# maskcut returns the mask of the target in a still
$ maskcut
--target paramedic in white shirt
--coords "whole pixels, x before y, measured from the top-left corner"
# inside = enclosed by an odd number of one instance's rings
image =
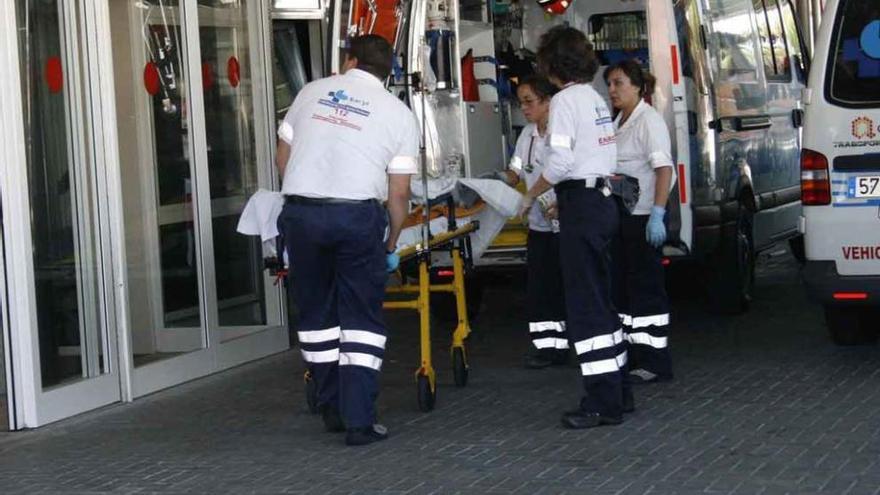
[[[615,275],[614,285],[615,303],[624,324],[625,338],[628,344],[629,367],[628,378],[631,383],[647,383],[672,379],[672,369],[668,345],[669,321],[669,305],[666,291],[661,249],[666,239],[665,210],[674,177],[674,171],[669,130],[662,116],[644,100],[653,94],[655,79],[635,61],[623,61],[606,69],[604,77],[608,84],[611,103],[618,113],[616,119],[618,158],[617,173],[638,178],[640,189],[639,200],[632,214],[623,212],[614,249]]]
[[[418,128],[413,113],[385,89],[383,82],[391,72],[392,50],[387,41],[376,35],[351,38],[342,74],[309,83],[298,94],[279,129],[277,160],[286,202],[278,223],[290,258],[292,288],[301,313],[297,332],[303,357],[317,387],[319,405],[327,431],[347,431],[346,444],[363,445],[387,438],[385,427],[375,424],[375,401],[386,339],[382,308],[388,272],[396,268],[398,261],[394,248],[408,210],[410,176],[416,173],[419,142]]]
[[[569,343],[565,325],[565,305],[559,247],[558,221],[555,217],[556,199],[554,192],[550,189],[534,203],[528,213],[527,268],[527,298],[530,338],[533,345],[525,359],[526,368],[537,369],[566,364],[569,356]],[[521,180],[525,181],[526,188],[532,187],[541,175],[545,166],[547,129],[551,97],[559,90],[542,76],[530,76],[518,82],[517,93],[520,107],[529,124],[522,130],[507,172],[507,182],[513,187]]]
[[[560,248],[566,305],[567,329],[579,360],[584,394],[578,408],[563,414],[562,423],[567,428],[577,429],[622,423],[624,410],[632,410],[632,397],[623,380],[626,354],[620,319],[612,303],[610,245],[618,229],[619,217],[617,202],[612,196],[608,181],[616,166],[617,157],[612,117],[605,102],[590,85],[598,66],[594,51],[583,33],[573,28],[557,25],[542,36],[538,52],[538,67],[560,90],[551,100],[548,130],[549,147],[544,172],[525,196],[521,209],[524,214],[541,194],[553,187],[557,195],[560,226]]]

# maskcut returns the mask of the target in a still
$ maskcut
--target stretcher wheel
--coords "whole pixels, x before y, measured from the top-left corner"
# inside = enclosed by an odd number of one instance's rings
[[[461,387],[467,386],[469,368],[466,361],[464,347],[454,347],[452,353],[452,361],[454,380],[456,386]]]
[[[434,409],[436,398],[436,391],[432,389],[428,376],[423,375],[419,375],[417,379],[417,394],[419,409],[423,412],[429,412]]]
[[[304,375],[304,379],[308,409],[311,414],[318,414],[319,410],[318,405],[318,397],[317,386],[310,372],[307,371]]]

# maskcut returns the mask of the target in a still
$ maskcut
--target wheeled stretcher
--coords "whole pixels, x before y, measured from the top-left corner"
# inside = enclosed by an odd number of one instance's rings
[[[419,408],[424,412],[432,411],[436,400],[436,376],[432,359],[431,316],[430,307],[431,293],[451,293],[455,301],[457,323],[453,332],[451,350],[453,375],[456,386],[463,387],[467,384],[469,368],[465,342],[471,332],[466,303],[465,273],[473,264],[470,235],[479,229],[479,222],[473,221],[458,226],[458,215],[473,213],[482,208],[482,204],[468,211],[457,210],[450,196],[433,200],[429,204],[429,217],[440,213],[447,218],[447,229],[443,232],[431,235],[428,246],[411,245],[399,250],[402,268],[399,272],[402,284],[389,286],[385,293],[392,297],[384,303],[384,308],[390,310],[417,310],[420,318],[420,365],[415,373]],[[432,283],[431,278],[432,253],[449,252],[453,275],[451,283]],[[424,209],[420,208],[411,215],[408,223],[418,224],[424,221]],[[416,277],[407,277],[413,271]],[[403,299],[394,296],[410,296]]]

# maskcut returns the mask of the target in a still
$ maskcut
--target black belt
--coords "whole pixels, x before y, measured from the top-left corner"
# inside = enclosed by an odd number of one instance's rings
[[[311,205],[370,205],[368,204],[378,205],[379,201],[376,199],[365,199],[361,200],[337,198],[313,198],[295,195],[286,195],[285,200],[286,204]]]
[[[567,180],[559,182],[554,187],[555,192],[559,193],[563,191],[577,189],[601,189],[608,185],[607,179],[603,177],[598,177],[587,180],[583,179],[575,180]]]

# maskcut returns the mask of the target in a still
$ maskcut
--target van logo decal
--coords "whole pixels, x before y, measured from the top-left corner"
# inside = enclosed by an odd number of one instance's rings
[[[860,41],[862,50],[870,57],[874,59],[880,59],[880,20],[874,20],[866,25],[861,34]]]
[[[875,246],[842,246],[843,255],[845,260],[880,260],[880,245]]]
[[[875,129],[875,124],[873,120],[865,116],[861,116],[852,121],[851,128],[853,137],[860,140],[867,139],[873,139],[877,137],[877,133]]]
[[[861,79],[880,78],[880,58],[875,58],[869,55],[860,38],[851,38],[843,40],[843,61],[852,63],[853,62],[857,63],[857,77]]]

